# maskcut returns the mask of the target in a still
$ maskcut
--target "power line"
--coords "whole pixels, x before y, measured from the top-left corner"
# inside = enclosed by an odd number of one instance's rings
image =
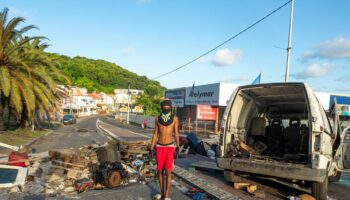
[[[226,40],[213,48],[207,51],[199,56],[180,66],[168,72],[158,76],[152,79],[154,80],[162,77],[172,73],[178,70],[187,66],[205,56],[214,51],[220,47],[224,45],[230,41],[234,39],[243,33],[250,29],[256,25],[269,17],[279,10],[286,6],[287,5],[292,1],[290,0],[289,1],[285,3],[279,7],[263,17],[251,25]]]

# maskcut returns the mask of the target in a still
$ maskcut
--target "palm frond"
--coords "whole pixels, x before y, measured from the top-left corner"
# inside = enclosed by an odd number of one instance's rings
[[[33,90],[37,100],[39,100],[42,105],[46,111],[47,110],[49,109],[49,104],[48,100],[46,96],[43,92],[38,86],[34,85],[33,88]]]
[[[1,89],[5,97],[9,97],[11,88],[11,83],[9,71],[7,66],[1,66],[0,69],[0,79]]]
[[[10,100],[12,105],[15,109],[17,113],[21,113],[23,108],[23,105],[21,99],[21,92],[20,92],[17,80],[13,77],[11,77],[11,89]]]
[[[30,25],[26,26],[22,28],[18,31],[21,35],[22,34],[33,29],[34,29],[38,30],[39,28],[37,26],[33,25]]]
[[[1,40],[3,48],[5,49],[7,44],[12,38],[15,34],[16,30],[16,28],[20,23],[25,21],[25,19],[21,17],[16,17],[12,19],[11,19],[7,24],[4,29],[2,35],[2,40]]]

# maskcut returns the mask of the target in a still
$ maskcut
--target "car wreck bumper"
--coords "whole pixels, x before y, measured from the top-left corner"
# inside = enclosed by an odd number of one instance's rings
[[[323,182],[327,174],[327,169],[314,169],[301,164],[296,164],[283,162],[262,160],[246,159],[234,158],[236,159],[222,158],[217,158],[217,163],[218,167],[228,170],[244,172],[263,175],[266,176],[276,177],[288,179],[303,180],[308,181],[319,182]]]

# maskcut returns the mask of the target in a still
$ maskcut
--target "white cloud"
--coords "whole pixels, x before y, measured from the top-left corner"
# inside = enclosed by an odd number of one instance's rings
[[[331,71],[333,67],[331,64],[327,63],[323,64],[311,64],[307,66],[304,70],[295,74],[290,75],[294,77],[297,79],[305,79],[312,78],[323,77],[329,74]]]
[[[235,64],[239,59],[241,57],[242,51],[239,49],[235,49],[231,50],[227,48],[223,49],[221,49],[217,51],[212,61],[213,64],[217,66],[226,66]]]
[[[334,39],[326,41],[320,44],[314,48],[314,51],[308,51],[304,53],[301,59],[303,61],[308,61],[308,60],[317,58],[322,59],[350,59],[350,38],[342,37],[338,37]]]
[[[131,47],[127,47],[122,49],[122,53],[125,55],[131,55],[135,53],[135,49]]]

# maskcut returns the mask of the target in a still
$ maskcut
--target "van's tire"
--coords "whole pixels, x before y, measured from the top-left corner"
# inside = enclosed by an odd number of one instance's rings
[[[312,185],[312,195],[318,200],[327,200],[328,183],[328,177],[326,177],[324,181],[321,183],[317,182],[313,182]]]
[[[224,177],[226,181],[231,182],[242,182],[242,178],[239,176],[237,176],[235,172],[230,170],[224,170]]]
[[[333,176],[328,177],[328,181],[331,182],[338,182],[340,180],[341,176],[341,172],[337,171],[335,175]]]

